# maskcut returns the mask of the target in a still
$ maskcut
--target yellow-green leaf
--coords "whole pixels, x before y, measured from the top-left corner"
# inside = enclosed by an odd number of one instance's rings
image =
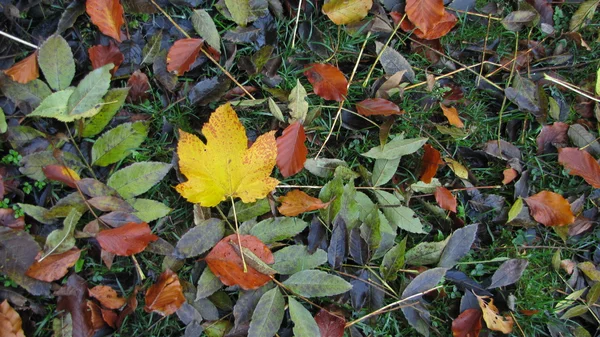
[[[372,0],[332,0],[325,4],[322,9],[324,14],[325,14],[337,25],[347,24],[357,22],[366,17],[373,4]]]

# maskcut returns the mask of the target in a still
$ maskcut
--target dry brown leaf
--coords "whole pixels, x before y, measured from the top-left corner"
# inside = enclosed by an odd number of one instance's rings
[[[10,68],[3,71],[6,75],[10,76],[13,81],[23,84],[25,84],[39,77],[39,69],[37,61],[37,51],[15,64]]]
[[[7,300],[0,303],[0,336],[5,337],[25,337],[22,327],[22,321],[19,315],[9,304]]]
[[[89,295],[97,300],[101,303],[103,307],[110,309],[118,309],[124,306],[126,301],[124,298],[120,297],[114,289],[109,286],[103,285],[99,285],[89,289]]]
[[[444,116],[447,118],[449,123],[454,126],[460,128],[464,128],[464,126],[463,122],[459,118],[457,109],[454,107],[448,107],[440,103],[440,107],[442,108]]]
[[[147,312],[156,312],[164,316],[168,316],[176,312],[181,306],[185,302],[185,298],[183,294],[181,285],[177,274],[167,268],[159,277],[156,283],[151,286],[147,291],[145,297],[145,301],[146,303],[144,309]]]
[[[524,199],[530,209],[530,213],[536,221],[545,225],[546,226],[563,226],[568,225],[574,222],[575,218],[571,210],[569,202],[560,195],[556,193],[548,191],[543,191],[528,198]]]
[[[29,268],[25,274],[30,277],[47,282],[51,282],[59,279],[63,277],[67,274],[69,268],[75,265],[80,256],[80,250],[76,247],[59,254],[51,254],[41,261],[34,262]],[[40,251],[38,258],[43,254]]]
[[[328,207],[329,203],[323,203],[320,199],[316,198],[310,196],[304,192],[299,190],[292,190],[278,200],[282,203],[278,209],[281,214],[292,217],[300,214],[306,212],[314,210],[322,209]]]

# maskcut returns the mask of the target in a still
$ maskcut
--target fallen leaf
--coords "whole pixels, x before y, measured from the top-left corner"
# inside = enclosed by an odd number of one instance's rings
[[[437,204],[443,209],[456,213],[457,201],[453,194],[447,189],[443,187],[437,186],[434,194]]]
[[[487,287],[487,289],[494,289],[500,287],[504,287],[516,283],[522,276],[529,263],[526,259],[511,259],[502,263],[494,273],[492,276],[490,283]]]
[[[40,261],[36,259],[36,260],[29,268],[25,274],[30,277],[47,282],[51,282],[59,279],[63,277],[67,274],[69,268],[75,265],[80,256],[81,251],[75,247],[67,251],[59,254],[53,254]],[[41,253],[37,255],[40,257]]]
[[[24,216],[15,217],[15,213],[13,209],[9,208],[0,208],[0,227],[6,227],[10,228],[14,230],[21,230],[25,228],[25,223]]]
[[[331,0],[323,5],[322,10],[324,14],[325,14],[337,25],[347,24],[357,22],[366,17],[373,4],[372,0]]]
[[[457,109],[454,107],[448,107],[440,103],[440,107],[442,108],[444,116],[447,118],[449,123],[454,126],[460,128],[464,128],[464,126],[463,122],[459,118]]]
[[[124,11],[122,6],[118,0],[90,0],[86,2],[86,11],[90,17],[92,22],[99,28],[102,33],[113,38],[119,42],[121,42],[121,26],[125,23],[123,15]]]
[[[405,10],[407,16],[411,23],[413,24],[423,32],[426,33],[434,28],[434,27],[444,16],[445,10],[443,0],[407,0]]]
[[[486,296],[476,296],[480,307],[482,311],[483,317],[488,329],[495,331],[499,331],[506,334],[512,332],[514,322],[511,316],[500,316],[497,308],[493,303],[493,299],[488,303],[484,300],[490,297]]]
[[[88,54],[92,64],[92,68],[95,69],[99,68],[110,63],[112,63],[114,66],[110,72],[113,75],[124,60],[124,56],[117,45],[114,41],[110,41],[108,46],[101,45],[97,45],[93,46],[88,49]]]
[[[321,209],[328,207],[329,203],[323,203],[320,199],[316,198],[310,196],[304,192],[299,190],[292,190],[278,200],[283,204],[278,208],[280,213],[286,216],[293,217],[305,212]]]
[[[102,249],[111,253],[121,256],[128,256],[142,252],[150,242],[158,240],[158,236],[152,234],[150,228],[147,223],[137,223],[131,222],[117,228],[104,230],[97,234],[96,238]]]
[[[119,309],[125,305],[126,301],[124,298],[120,297],[117,293],[112,287],[104,285],[99,285],[89,289],[89,296],[95,298],[101,303],[103,307],[110,309]]]
[[[452,321],[452,327],[453,337],[478,337],[482,327],[481,321],[482,315],[482,311],[478,309],[470,308],[463,311],[457,318]]]
[[[277,154],[277,145],[273,131],[260,136],[248,150],[248,141],[244,128],[236,114],[228,103],[218,108],[211,116],[209,122],[204,125],[202,132],[207,141],[206,145],[194,135],[181,131],[177,150],[180,170],[189,180],[176,186],[177,191],[190,202],[197,203],[204,207],[212,207],[229,197],[233,198],[240,197],[245,204],[263,198],[276,187],[279,181],[269,176],[276,162]]]
[[[150,96],[149,92],[151,88],[147,75],[138,69],[132,74],[127,82],[127,85],[130,89],[127,98],[127,102],[137,103],[141,103]]]
[[[567,133],[569,128],[568,124],[561,122],[556,122],[551,125],[545,125],[542,129],[536,140],[538,148],[537,153],[539,155],[545,153],[551,153],[554,148],[560,148],[568,144],[568,137]]]
[[[356,104],[356,108],[359,114],[364,116],[381,115],[385,116],[394,115],[399,115],[403,113],[398,106],[398,105],[388,100],[381,98],[373,98],[364,100]]]
[[[26,337],[22,328],[22,322],[21,318],[17,312],[12,308],[6,299],[0,303],[0,336],[5,337]]]
[[[576,175],[581,177],[589,184],[595,188],[600,188],[600,166],[593,156],[586,151],[575,148],[562,148],[558,150],[558,162],[568,170],[570,175]]]
[[[530,11],[518,10],[520,11],[514,11],[508,14],[501,22],[501,23],[507,30],[511,31],[516,32],[522,29],[526,26],[533,22],[536,17],[537,17],[537,13]]]
[[[100,329],[105,326],[105,323],[103,318],[101,309],[97,304],[90,300],[87,300],[86,303],[87,309],[90,315],[91,323],[92,328],[96,331]]]
[[[344,333],[345,326],[346,320],[342,317],[332,314],[326,310],[322,309],[314,316],[314,318],[319,328],[321,337],[343,337]]]
[[[15,64],[10,68],[2,71],[7,75],[14,81],[23,84],[25,84],[39,77],[39,69],[37,61],[37,51]]]
[[[348,82],[344,75],[337,67],[328,64],[314,63],[307,66],[304,74],[312,85],[316,94],[327,100],[334,100],[340,102],[344,100],[347,93]]]
[[[597,0],[587,0],[582,3],[579,6],[572,16],[569,25],[569,29],[572,31],[577,31],[582,28],[586,26],[593,17],[595,13],[597,7],[599,3]]]
[[[100,308],[101,310],[102,318],[111,328],[116,329],[116,325],[118,318],[118,314],[113,311],[108,309]]]
[[[56,309],[57,312],[64,312],[70,314],[72,321],[72,335],[80,337],[92,337],[94,333],[91,320],[91,314],[88,310],[87,304],[88,296],[87,285],[85,280],[76,274],[71,274],[67,280],[67,283],[53,294],[58,297]]]
[[[291,176],[301,171],[304,167],[304,165],[308,151],[305,144],[306,137],[303,125],[302,125],[301,121],[296,121],[287,127],[283,132],[281,136],[277,138],[277,157],[276,159],[277,165],[282,175],[286,178]]]
[[[137,294],[139,292],[140,288],[139,286],[136,286],[133,291],[128,297],[126,306],[124,307],[118,315],[117,319],[115,323],[116,327],[119,328],[121,327],[123,322],[125,318],[131,314],[136,310],[138,305]]]
[[[49,180],[58,181],[63,183],[68,186],[72,188],[76,188],[76,182],[81,179],[77,172],[65,166],[61,165],[47,165],[42,168],[43,173]]]
[[[167,70],[170,72],[175,72],[176,75],[182,75],[189,70],[191,66],[197,58],[204,43],[204,39],[194,38],[178,39],[169,50],[167,57]]]
[[[531,214],[536,221],[545,225],[546,226],[563,226],[568,225],[574,222],[575,218],[571,210],[570,203],[559,194],[548,191],[543,191],[528,198],[524,199],[528,206]]]
[[[441,160],[441,156],[440,152],[428,144],[424,144],[424,154],[421,161],[421,167],[420,180],[427,184],[431,183],[432,178],[435,176],[439,165],[445,163]]]
[[[147,312],[156,312],[164,316],[168,316],[176,312],[186,300],[183,294],[182,288],[177,274],[167,268],[159,277],[156,283],[149,287],[145,295],[145,303],[144,310]]]
[[[271,280],[269,276],[259,272],[251,266],[247,266],[247,272],[244,272],[241,256],[235,250],[230,242],[237,245],[237,234],[232,234],[220,240],[205,258],[206,263],[212,272],[227,286],[238,285],[244,290],[255,289],[260,287]],[[259,239],[251,235],[240,235],[242,247],[248,249],[261,260],[267,264],[275,263],[273,255],[267,246],[262,243]]]
[[[417,36],[420,39],[432,41],[439,39],[444,36],[452,30],[458,21],[455,15],[450,12],[446,10],[443,16],[440,21],[436,22],[432,28],[428,31],[424,31],[416,27],[411,21],[407,20],[402,21],[400,28],[406,32],[411,32]],[[399,21],[402,16],[394,18],[394,21]]]
[[[505,185],[509,184],[511,182],[517,177],[518,173],[515,169],[511,168],[508,168],[503,171],[503,178],[502,183]]]

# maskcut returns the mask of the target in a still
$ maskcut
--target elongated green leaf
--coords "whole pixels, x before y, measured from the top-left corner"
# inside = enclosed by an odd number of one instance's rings
[[[306,101],[307,93],[305,89],[302,85],[298,79],[297,84],[292,90],[289,96],[289,101],[288,108],[290,109],[290,113],[291,117],[295,120],[300,120],[305,121],[308,110],[308,102]]]
[[[406,252],[405,259],[412,265],[418,266],[427,265],[432,265],[437,264],[447,243],[451,236],[446,239],[446,240],[438,242],[422,242],[417,245]]]
[[[41,101],[52,93],[50,89],[45,83],[38,79],[36,79],[25,84],[18,83],[13,81],[3,73],[0,73],[0,90],[3,94],[14,102],[27,102],[32,108],[36,108],[39,105]]]
[[[219,279],[218,277],[213,274],[210,268],[206,267],[203,272],[198,281],[196,297],[196,301],[200,299],[205,298],[211,295],[218,290],[223,287],[223,283]]]
[[[401,201],[396,195],[383,191],[376,191],[375,194],[380,205],[387,206],[383,208],[383,212],[388,220],[393,229],[398,227],[411,233],[424,234],[423,226],[419,218],[415,217],[414,211],[407,207],[399,205]]]
[[[160,181],[161,181],[171,168],[173,165],[157,162],[138,162],[124,168],[112,174],[107,182],[107,186],[112,188],[118,192],[124,199],[129,199],[144,193]]]
[[[73,116],[75,118],[92,117],[99,112],[102,106],[102,97],[108,92],[111,77],[110,70],[114,67],[112,63],[96,69],[89,73],[79,84],[69,98],[67,106],[67,115]]]
[[[371,179],[373,186],[380,186],[390,181],[396,172],[400,161],[400,158],[390,160],[384,159],[377,159],[375,162],[373,172]]]
[[[288,297],[289,310],[291,319],[294,323],[293,333],[297,337],[320,337],[321,335],[319,327],[310,312],[301,304],[292,297]]]
[[[235,202],[235,207],[237,219],[240,222],[248,221],[266,213],[270,211],[270,206],[269,202],[267,198],[251,203],[244,203],[240,201]],[[234,219],[233,208],[231,208],[227,218]]]
[[[204,39],[209,45],[220,53],[221,51],[221,42],[219,33],[211,16],[205,10],[201,9],[197,9],[192,13],[191,18],[192,24],[194,28],[198,35]]]
[[[69,98],[72,94],[74,90],[73,88],[69,88],[64,90],[56,92],[45,98],[35,110],[27,116],[30,117],[45,117],[54,118],[60,121],[67,122],[72,122],[76,118],[67,114],[67,103]]]
[[[279,288],[275,287],[264,294],[260,299],[252,316],[248,332],[248,337],[271,337],[275,335],[279,328],[283,320],[285,304],[284,299],[279,290]]]
[[[323,271],[315,270],[304,270],[290,276],[283,284],[289,288],[293,292],[305,297],[313,297],[332,296],[344,293],[351,289],[352,285],[341,278],[337,276],[329,274]]]
[[[418,150],[427,142],[428,138],[419,137],[421,138],[403,139],[397,137],[383,146],[383,149],[380,145],[373,148],[367,152],[362,154],[363,156],[376,159],[386,159],[390,160],[397,159],[405,155],[412,154]]]
[[[100,166],[106,166],[119,161],[125,158],[135,149],[139,147],[146,138],[148,133],[148,125],[143,122],[137,122],[133,123],[124,123],[104,133],[94,144],[92,148],[92,164]],[[125,198],[128,197],[121,195]]]
[[[374,207],[369,213],[360,227],[360,235],[365,241],[368,245],[370,250],[375,251],[379,246],[381,239],[381,233],[379,212],[377,208]]]
[[[294,274],[300,271],[315,268],[327,262],[327,254],[324,250],[318,249],[312,254],[309,253],[306,246],[300,245],[291,245],[275,252],[274,255],[275,262],[272,266],[279,274],[288,275]]]
[[[8,127],[6,120],[5,114],[3,109],[1,107],[0,110],[0,134],[2,134],[6,132]]]
[[[53,35],[46,40],[39,49],[38,60],[39,67],[42,71],[47,82],[51,88],[57,91],[66,89],[71,83],[75,74],[75,64],[72,52],[66,40],[61,35]]]
[[[74,230],[82,214],[73,208],[62,224],[64,225],[62,229],[58,229],[51,232],[46,239],[46,242],[44,250],[44,256],[46,256],[55,253],[62,253],[69,250],[75,246]]]
[[[181,259],[197,256],[207,251],[223,238],[225,232],[224,221],[215,218],[203,221],[198,225],[192,228],[182,236],[175,247],[174,256]]]
[[[153,64],[160,54],[162,38],[162,30],[160,30],[155,34],[153,35],[143,49],[142,54],[143,57],[141,63],[144,64]]]
[[[572,31],[577,31],[586,25],[587,21],[592,19],[594,15],[598,5],[600,1],[596,0],[587,0],[580,4],[578,8],[573,15],[570,20],[569,29]]]
[[[270,98],[269,96],[268,101],[269,110],[274,117],[280,121],[285,123],[285,119],[281,110],[279,107],[272,98]]]
[[[85,121],[85,124],[82,133],[82,137],[92,137],[100,133],[109,123],[124,103],[129,92],[129,88],[118,88],[109,90],[107,94],[104,97],[104,103],[98,113],[91,118]]]
[[[148,223],[157,219],[161,218],[165,216],[171,212],[171,208],[170,208],[161,202],[149,199],[137,198],[139,199],[132,199],[128,200],[131,206],[136,210],[133,214],[143,221]]]
[[[342,206],[342,196],[344,192],[344,188],[342,178],[336,177],[324,185],[319,194],[319,199],[325,203],[327,202],[331,202],[328,208],[319,210],[320,215],[327,224],[331,223],[340,210]]]
[[[396,245],[385,254],[382,261],[380,269],[381,276],[387,281],[392,281],[396,279],[398,271],[404,266],[405,260],[405,254],[407,238],[406,236],[400,243]]]
[[[56,219],[50,219],[46,218],[48,211],[46,208],[34,205],[18,203],[19,208],[26,214],[34,219],[39,222],[45,224],[50,225],[56,222]]]
[[[263,243],[268,244],[290,238],[296,235],[305,229],[308,224],[304,221],[297,218],[279,217],[264,220],[258,223],[250,230],[250,234],[259,238]]]

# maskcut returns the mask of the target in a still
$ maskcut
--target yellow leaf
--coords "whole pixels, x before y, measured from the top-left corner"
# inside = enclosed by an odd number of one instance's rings
[[[332,0],[322,6],[322,11],[337,25],[347,24],[357,22],[366,17],[373,4],[373,0]]]
[[[218,108],[211,116],[209,122],[203,126],[202,133],[206,139],[206,145],[198,137],[180,130],[180,138],[177,149],[180,170],[189,180],[179,185],[175,189],[190,202],[199,204],[204,207],[211,207],[230,197],[239,197],[245,203],[253,202],[264,197],[275,188],[279,181],[269,176],[276,162],[277,148],[274,131],[261,135],[251,147],[247,147],[248,140],[244,128],[235,112],[228,103]]]
[[[505,334],[512,332],[514,322],[511,316],[499,316],[497,307],[493,304],[493,300],[492,298],[488,304],[485,300],[489,296],[476,296],[480,307],[483,313],[483,317],[488,329],[495,331],[499,331]]]
[[[446,163],[451,169],[455,174],[457,176],[460,178],[464,179],[468,179],[468,169],[460,163],[450,158],[443,158]]]
[[[454,107],[448,107],[440,103],[440,107],[442,108],[444,116],[447,118],[449,123],[454,126],[460,128],[464,128],[464,126],[463,122],[459,118],[457,109]]]

